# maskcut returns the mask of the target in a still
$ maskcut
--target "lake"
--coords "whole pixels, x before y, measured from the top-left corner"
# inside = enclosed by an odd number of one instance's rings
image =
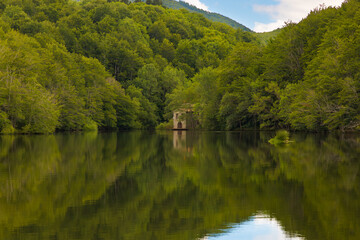
[[[360,134],[291,134],[292,145],[284,146],[272,146],[267,142],[275,134],[271,132],[156,132],[134,131],[111,133],[77,133],[69,134],[0,136],[0,239],[148,239],[230,240],[247,239],[360,239]]]

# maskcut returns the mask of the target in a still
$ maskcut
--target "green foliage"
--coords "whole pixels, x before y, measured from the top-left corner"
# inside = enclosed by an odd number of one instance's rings
[[[331,22],[331,26],[323,26],[323,29],[318,30],[322,35],[322,41],[311,38],[308,41],[310,45],[305,48],[304,57],[307,61],[304,68],[305,73],[302,81],[294,85],[289,85],[286,89],[281,105],[283,113],[287,115],[288,122],[295,128],[313,130],[326,129],[333,130],[337,129],[344,130],[354,130],[359,124],[357,117],[359,110],[358,79],[358,71],[355,66],[359,65],[359,57],[353,54],[358,50],[358,46],[354,45],[359,39],[354,26],[359,23],[353,21],[354,13],[359,12],[360,6],[356,1],[348,1],[342,8],[336,11],[335,9],[327,9],[315,11],[298,26],[299,30],[307,26],[308,21],[315,21],[315,17]],[[316,40],[318,45],[314,46]],[[351,11],[348,5],[352,7]]]
[[[289,139],[290,133],[288,131],[284,130],[280,130],[276,132],[276,136],[273,138],[269,140],[269,144],[270,143],[274,145],[287,144],[291,141]]]
[[[84,131],[97,131],[98,129],[97,123],[96,122],[92,120],[88,120],[88,122],[86,122],[83,128]]]
[[[228,130],[247,128],[252,128],[256,127],[256,115],[249,110],[254,106],[254,102],[257,92],[262,88],[263,84],[258,78],[259,75],[262,71],[262,64],[260,60],[262,54],[262,50],[258,45],[250,43],[240,43],[234,48],[232,52],[222,63],[219,68],[220,72],[219,77],[219,88],[221,91],[222,97],[219,112],[223,127]]]
[[[273,39],[277,37],[277,36],[281,31],[280,27],[279,29],[274,30],[270,32],[257,33],[253,33],[253,35],[259,39],[260,43],[266,45],[272,41]]]
[[[170,130],[174,128],[174,126],[173,119],[169,120],[168,122],[164,122],[160,124],[155,128],[158,130]]]
[[[36,87],[38,86],[30,84],[25,86],[24,96],[21,100],[23,103],[22,107],[23,109],[23,114],[24,118],[22,124],[23,126],[21,131],[28,133],[53,133],[58,125],[58,120],[60,112],[55,96],[51,94],[41,87]]]
[[[110,76],[98,61],[67,52],[65,48],[53,40],[43,43],[41,37],[39,40],[11,31],[3,36],[1,53],[0,70],[1,82],[0,86],[1,108],[5,115],[2,128],[4,133],[11,131],[14,126],[19,132],[28,133],[53,133],[55,129],[66,130],[94,129],[98,126],[105,128],[115,128],[117,120],[115,106],[121,102],[116,100],[118,95],[124,95],[122,88],[111,83],[107,80]]]
[[[141,89],[135,87],[135,86],[132,85],[128,87],[126,91],[127,93],[135,104],[136,114],[138,122],[137,124],[138,128],[153,129],[155,128],[158,123],[158,118],[156,114],[158,110],[157,106],[153,103],[148,100],[143,94]],[[127,110],[127,108],[124,109]]]
[[[298,24],[289,23],[282,29],[277,31],[274,38],[260,45],[255,42],[238,44],[226,58],[220,62],[217,90],[214,95],[219,94],[221,99],[219,109],[211,113],[218,118],[218,128],[227,130],[248,128],[275,129],[284,127],[299,130],[319,131],[324,130],[355,130],[359,128],[359,64],[358,47],[359,37],[357,33],[358,20],[355,16],[359,14],[360,4],[356,1],[348,1],[340,8],[319,8],[311,12],[308,17]],[[191,56],[189,53],[186,57],[188,63],[191,63]],[[206,97],[200,90],[197,98]],[[200,122],[204,121],[207,117],[200,115]],[[190,44],[185,49],[191,48]]]
[[[9,119],[8,118],[7,114],[4,112],[0,112],[0,128],[1,134],[11,134],[15,132],[15,130],[12,125]]]
[[[281,128],[316,131],[325,130],[355,130],[360,128],[359,72],[360,66],[359,50],[360,36],[358,29],[360,6],[356,0],[346,1],[341,8],[317,8],[298,24],[288,23],[284,28],[268,34],[253,34],[221,23],[209,21],[203,16],[183,10],[175,10],[162,7],[160,1],[140,2],[93,0],[71,1],[60,0],[18,1],[3,0],[0,9],[0,96],[1,128],[26,133],[49,133],[59,130],[77,131],[89,128],[110,129],[152,128],[171,119],[172,112],[180,108],[191,108],[202,128],[231,130],[250,128],[273,129]]]
[[[6,7],[2,14],[2,17],[5,22],[9,22],[10,25],[12,29],[18,30],[24,25],[28,22],[30,21],[30,19],[28,15],[23,11],[21,7],[17,6],[11,6],[11,5]]]

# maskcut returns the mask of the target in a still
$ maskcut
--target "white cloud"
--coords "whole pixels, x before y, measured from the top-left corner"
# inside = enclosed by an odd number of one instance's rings
[[[195,6],[200,9],[207,11],[209,11],[209,10],[208,6],[207,6],[201,2],[199,1],[201,0],[181,0],[188,3],[194,6]]]
[[[255,22],[254,31],[257,32],[268,32],[278,28],[280,28],[285,25],[284,21],[282,20],[277,20],[276,22],[266,23]]]
[[[259,32],[270,31],[283,26],[285,22],[290,21],[294,22],[298,22],[302,19],[306,17],[309,12],[324,3],[327,6],[340,6],[344,0],[275,0],[280,3],[273,5],[254,5],[253,7],[255,11],[265,13],[269,15],[273,21],[270,23],[262,23],[256,22],[255,24],[254,31]]]

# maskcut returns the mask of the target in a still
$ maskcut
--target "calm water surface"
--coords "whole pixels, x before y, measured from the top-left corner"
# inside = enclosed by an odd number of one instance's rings
[[[189,132],[166,132],[156,133],[139,132],[70,134],[60,134],[48,136],[0,136],[0,239],[150,239],[229,240],[248,239],[360,239],[360,135],[332,135],[294,134],[290,137],[296,142],[288,146],[275,147],[267,143],[274,133],[244,132],[240,133],[210,132],[195,133]]]

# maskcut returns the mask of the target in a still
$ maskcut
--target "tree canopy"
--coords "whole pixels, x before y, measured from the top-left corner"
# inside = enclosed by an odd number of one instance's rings
[[[257,35],[220,23],[207,20],[204,16],[184,10],[165,9],[158,0],[144,2],[92,0],[30,0],[24,1],[0,0],[0,132],[5,133],[19,132],[26,133],[49,133],[59,130],[77,130],[155,128],[158,124],[169,120],[173,111],[185,104],[194,106],[194,113],[202,129],[287,128],[299,130],[354,130],[360,128],[359,71],[359,22],[360,2],[353,0],[348,0],[339,8],[317,8],[298,24],[288,23],[267,44]]]

